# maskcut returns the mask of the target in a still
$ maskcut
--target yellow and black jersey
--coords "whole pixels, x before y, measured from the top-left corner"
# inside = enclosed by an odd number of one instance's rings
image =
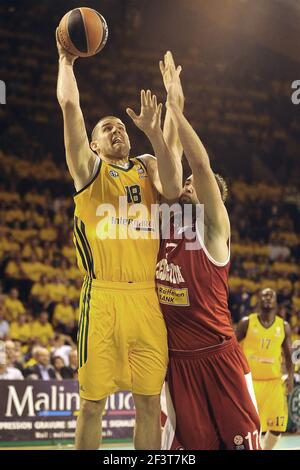
[[[282,373],[281,369],[282,357],[282,344],[285,338],[284,321],[281,317],[276,316],[272,325],[266,328],[262,324],[257,313],[249,314],[249,321],[247,333],[242,343],[243,350],[248,360],[251,372],[254,380],[268,380],[277,378],[281,378]]]
[[[145,165],[139,157],[130,158],[128,168],[123,168],[113,164],[109,164],[101,159],[97,171],[91,182],[74,196],[75,204],[74,237],[79,268],[83,274],[96,279],[117,282],[134,282],[153,281],[159,244],[156,210],[158,201],[158,194],[150,179]]]

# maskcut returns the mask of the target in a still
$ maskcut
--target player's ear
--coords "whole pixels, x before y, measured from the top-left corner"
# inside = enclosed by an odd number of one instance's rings
[[[95,152],[100,149],[99,144],[97,141],[92,141],[90,144],[90,148]]]

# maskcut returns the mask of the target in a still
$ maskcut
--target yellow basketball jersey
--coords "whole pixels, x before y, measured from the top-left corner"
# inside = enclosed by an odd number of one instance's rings
[[[284,320],[280,317],[276,315],[275,320],[271,326],[267,328],[262,325],[257,314],[255,313],[249,315],[249,323],[247,333],[242,343],[243,350],[248,360],[253,379],[258,380],[266,380],[280,378],[282,374],[281,367],[281,363],[282,353],[281,348],[285,337],[284,324]]]
[[[101,280],[116,282],[141,282],[154,280],[157,253],[159,248],[158,220],[153,207],[158,201],[158,193],[151,182],[145,164],[137,157],[130,159],[128,169],[111,164],[101,160],[97,173],[91,182],[74,196],[75,203],[74,240],[79,268],[84,275]],[[151,217],[151,209],[156,217]]]

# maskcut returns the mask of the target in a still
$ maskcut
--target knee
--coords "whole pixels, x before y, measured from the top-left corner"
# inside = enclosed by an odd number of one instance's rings
[[[82,398],[80,408],[80,412],[85,418],[90,419],[95,417],[99,417],[100,418],[104,409],[106,400],[102,400],[94,402],[95,401],[90,401],[83,399]]]

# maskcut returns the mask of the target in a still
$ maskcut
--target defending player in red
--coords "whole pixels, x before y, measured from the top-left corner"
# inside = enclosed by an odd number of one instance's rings
[[[182,448],[208,450],[231,449],[260,449],[260,424],[256,407],[250,371],[245,357],[235,337],[228,307],[228,287],[230,223],[225,205],[226,189],[224,181],[213,173],[206,150],[177,103],[181,87],[179,76],[180,68],[176,70],[170,53],[161,68],[168,90],[167,106],[193,174],[186,180],[179,202],[182,207],[188,205],[193,208],[194,215],[188,223],[178,223],[178,213],[169,219],[170,235],[162,239],[156,272],[157,290],[168,332],[169,362],[166,387],[168,415],[164,430],[163,449]],[[200,202],[204,207],[204,214],[195,217],[196,209]],[[163,219],[162,238],[167,234]]]

